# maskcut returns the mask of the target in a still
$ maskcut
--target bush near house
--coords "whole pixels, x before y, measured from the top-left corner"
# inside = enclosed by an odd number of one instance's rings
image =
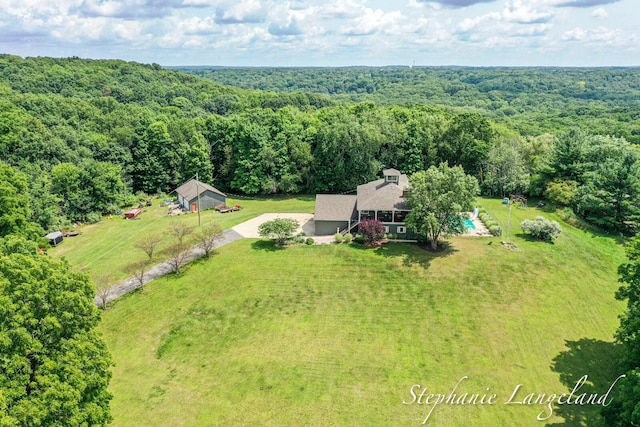
[[[294,231],[298,228],[299,224],[297,221],[289,218],[278,218],[262,223],[258,228],[258,232],[261,237],[274,239],[275,243],[279,246],[284,246],[285,242],[291,238]]]
[[[364,220],[360,222],[359,227],[360,232],[362,233],[365,245],[372,246],[379,242],[383,240],[385,236],[384,230],[384,226],[381,221],[375,220]]]

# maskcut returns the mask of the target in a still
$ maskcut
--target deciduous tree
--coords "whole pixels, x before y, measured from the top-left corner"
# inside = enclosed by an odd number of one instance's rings
[[[198,247],[202,249],[205,253],[205,257],[209,257],[210,254],[213,250],[216,244],[223,236],[223,232],[222,228],[219,224],[214,222],[204,226],[195,233],[195,238],[198,243]]]
[[[29,203],[29,196],[26,176],[12,167],[4,163],[0,162],[0,237],[12,234],[26,234],[30,237],[36,237],[43,232],[36,226],[28,221],[31,214]]]
[[[416,173],[409,178],[410,186],[407,200],[411,208],[411,212],[406,219],[407,226],[430,240],[432,249],[436,250],[439,237],[462,233],[465,229],[463,216],[459,213],[472,209],[475,198],[479,191],[479,187],[476,178],[465,174],[461,166],[451,167],[442,162],[438,167],[432,166],[427,170]]]
[[[283,246],[287,240],[291,238],[293,234],[299,225],[298,221],[290,218],[278,218],[262,223],[258,228],[259,236],[266,238],[273,238],[278,246]]]
[[[151,234],[143,237],[137,241],[133,246],[143,251],[147,256],[150,263],[156,250],[162,241],[162,237],[158,235]]]
[[[0,426],[49,426],[60,425],[71,426],[106,425],[111,419],[109,404],[111,396],[107,389],[111,374],[109,370],[112,361],[103,339],[96,330],[99,319],[98,309],[94,304],[95,289],[86,274],[71,272],[67,263],[57,262],[46,256],[18,253],[0,254]]]
[[[172,271],[176,274],[179,274],[180,270],[188,261],[192,253],[192,249],[188,244],[178,241],[177,241],[164,249],[163,253],[169,257],[167,261],[171,267]]]
[[[638,332],[640,328],[640,235],[628,240],[625,250],[629,260],[618,267],[619,280],[622,284],[616,294],[616,298],[627,302],[627,308],[620,318],[620,325],[616,333],[616,340],[623,346],[622,357],[620,361],[621,368],[625,371],[627,376],[621,383],[616,396],[612,398],[611,405],[602,411],[608,425],[619,427],[640,425],[640,336]]]
[[[144,290],[145,279],[145,275],[151,265],[150,259],[144,259],[139,261],[133,262],[129,264],[125,267],[125,272],[133,277],[141,289]]]

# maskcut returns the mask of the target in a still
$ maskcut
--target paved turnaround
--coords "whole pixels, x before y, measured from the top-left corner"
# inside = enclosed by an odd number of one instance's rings
[[[110,287],[105,299],[105,304],[117,298],[136,289],[140,286],[137,279],[130,277]],[[152,266],[145,274],[143,282],[147,283],[171,272],[172,268],[169,263],[165,262]],[[218,248],[232,242],[243,238],[244,237],[233,229],[228,229],[223,232],[223,236],[215,245],[214,249]],[[204,251],[198,247],[191,248],[191,254],[186,262],[190,262],[204,255]],[[94,303],[99,306],[102,306],[102,298],[95,296]]]

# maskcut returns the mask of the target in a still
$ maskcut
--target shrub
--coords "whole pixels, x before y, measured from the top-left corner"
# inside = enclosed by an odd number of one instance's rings
[[[535,239],[551,241],[561,233],[561,228],[557,221],[549,220],[539,215],[535,220],[525,220],[521,222],[521,227],[524,232],[529,232]]]
[[[361,244],[365,243],[364,242],[364,237],[362,236],[358,236],[356,237],[355,237],[353,241],[356,243]]]
[[[494,218],[481,207],[478,217],[482,222],[486,226],[490,233],[496,236],[501,236],[502,230],[497,220]]]
[[[344,238],[342,234],[338,233],[337,233],[333,236],[337,244],[342,243],[342,242]]]
[[[102,215],[98,212],[89,212],[86,216],[85,221],[88,223],[95,223],[99,222],[102,218]]]
[[[385,231],[384,225],[380,221],[376,220],[362,220],[359,225],[359,229],[363,236],[365,244],[369,246],[372,246],[384,239],[385,235],[384,231]]]
[[[567,207],[557,211],[558,216],[564,221],[566,222],[570,222],[578,219],[577,215],[574,212],[571,208]]]
[[[352,241],[353,237],[351,233],[347,233],[344,235],[344,239],[345,243],[350,243]]]
[[[285,242],[290,238],[299,225],[298,221],[287,218],[277,218],[266,222],[259,225],[258,232],[261,237],[268,238],[273,238],[278,246],[284,246]],[[299,240],[303,237],[298,236]]]
[[[498,225],[494,225],[489,227],[488,228],[490,233],[495,236],[499,236],[502,234],[502,230],[500,226]]]
[[[313,245],[314,243],[314,239],[310,237],[306,239],[305,242],[306,245]]]
[[[549,184],[543,195],[551,202],[558,205],[566,206],[570,205],[575,196],[579,184],[575,181],[568,180],[566,181],[555,181]]]

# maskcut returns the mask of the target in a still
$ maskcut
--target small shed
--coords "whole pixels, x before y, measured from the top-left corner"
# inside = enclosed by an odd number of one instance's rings
[[[63,238],[63,233],[60,231],[55,231],[57,232],[53,232],[46,235],[45,238],[49,239],[49,244],[54,247],[58,245],[63,242],[64,236]]]
[[[179,203],[189,210],[195,212],[199,208],[203,210],[213,208],[222,204],[226,204],[226,196],[223,192],[208,184],[192,179],[191,179],[179,187],[175,191],[177,194]],[[200,203],[198,207],[198,198]]]

